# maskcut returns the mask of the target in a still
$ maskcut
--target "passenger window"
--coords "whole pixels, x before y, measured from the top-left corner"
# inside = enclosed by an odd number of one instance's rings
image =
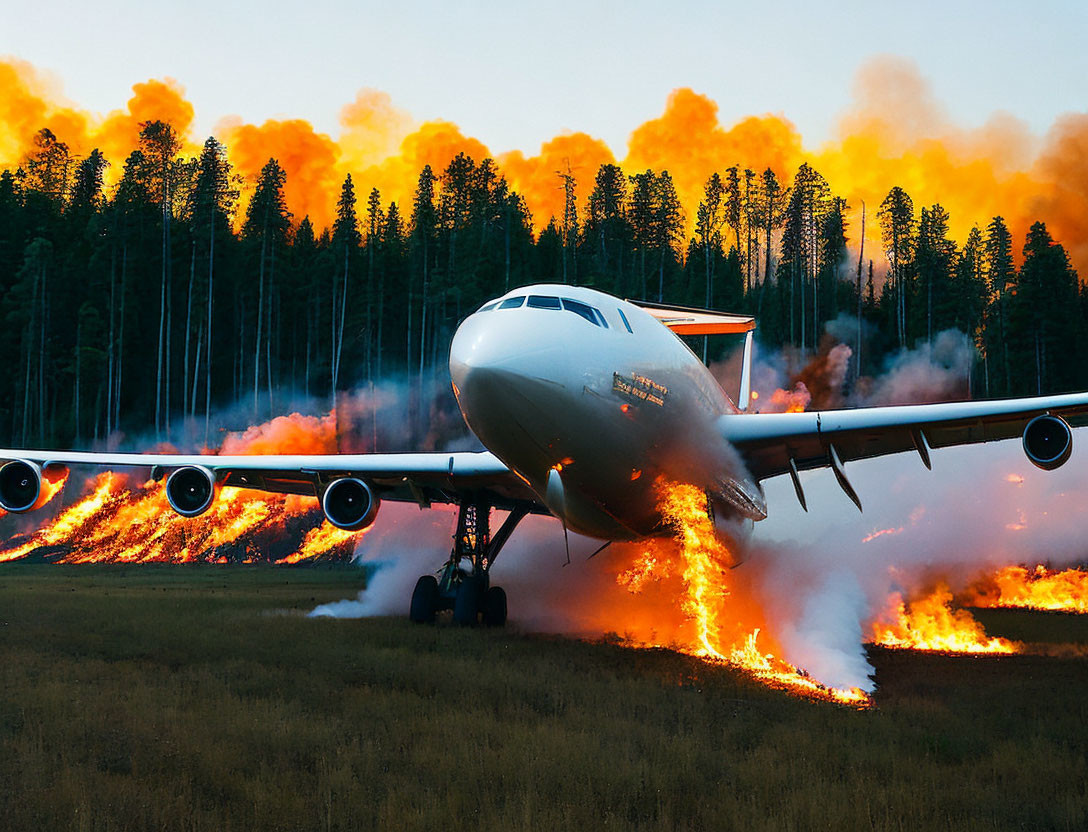
[[[561,308],[560,301],[558,297],[540,296],[529,296],[527,306],[532,308],[547,309],[553,309],[557,310]]]
[[[525,296],[519,296],[515,297],[509,298],[501,302],[498,309],[509,309],[521,307],[525,299]]]
[[[487,312],[492,310],[498,305],[497,302],[491,302],[481,307],[477,312]]]
[[[628,332],[633,334],[633,331],[622,309],[616,308],[619,314],[622,321]]]
[[[590,306],[581,302],[567,298],[563,298],[562,303],[565,310],[573,312],[592,324],[596,326],[600,326],[595,315],[595,310]]]

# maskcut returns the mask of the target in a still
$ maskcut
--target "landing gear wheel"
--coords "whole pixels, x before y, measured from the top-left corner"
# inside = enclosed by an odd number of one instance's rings
[[[410,613],[410,620],[416,623],[431,623],[435,622],[439,592],[437,580],[432,574],[419,577],[411,598]]]
[[[478,579],[471,577],[466,577],[458,587],[453,610],[453,623],[463,626],[476,626],[481,605],[482,586]]]
[[[501,627],[505,625],[507,617],[507,601],[505,592],[501,587],[493,586],[486,591],[483,603],[483,622],[485,627]]]

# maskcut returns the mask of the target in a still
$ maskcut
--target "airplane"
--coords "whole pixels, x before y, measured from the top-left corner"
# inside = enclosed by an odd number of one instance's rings
[[[451,610],[457,624],[502,626],[508,614],[505,591],[489,582],[491,569],[518,524],[527,514],[552,515],[568,530],[609,543],[668,534],[655,491],[657,482],[686,482],[705,491],[707,514],[726,539],[768,515],[761,481],[788,474],[802,508],[808,509],[800,472],[830,467],[841,490],[861,510],[862,502],[847,477],[846,462],[913,450],[930,469],[932,449],[1019,437],[1031,463],[1051,471],[1070,459],[1073,427],[1088,424],[1088,393],[1029,398],[787,413],[752,413],[750,385],[754,317],[624,300],[590,288],[561,284],[539,284],[515,289],[483,305],[460,324],[451,343],[449,365],[454,394],[466,423],[488,451],[447,453],[216,456],[0,450],[0,507],[17,514],[43,505],[42,471],[73,465],[150,468],[153,479],[166,478],[165,493],[174,512],[196,518],[211,506],[222,486],[317,497],[328,522],[345,530],[360,530],[372,524],[383,500],[457,505],[458,517],[451,554],[437,574],[420,576],[408,606],[412,621],[433,623],[439,610]],[[734,402],[679,335],[743,334],[743,361],[738,399]],[[495,533],[490,532],[492,510],[509,512]]]

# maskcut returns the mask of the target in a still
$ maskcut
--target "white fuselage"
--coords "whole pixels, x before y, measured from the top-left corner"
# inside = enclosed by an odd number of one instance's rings
[[[547,283],[514,290],[469,316],[457,330],[451,346],[450,369],[457,400],[467,423],[484,445],[524,480],[571,530],[599,538],[632,540],[661,530],[657,488],[662,481],[691,483],[705,489],[717,511],[757,519],[765,512],[761,495],[717,427],[719,418],[738,412],[706,367],[675,334],[641,308],[596,290]],[[752,502],[736,511],[738,489]]]

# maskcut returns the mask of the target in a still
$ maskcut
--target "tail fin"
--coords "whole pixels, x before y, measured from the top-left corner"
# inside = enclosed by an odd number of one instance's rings
[[[737,407],[742,411],[747,411],[750,403],[751,383],[751,372],[753,337],[753,330],[748,330],[745,336],[741,371],[740,388],[737,403]]]

